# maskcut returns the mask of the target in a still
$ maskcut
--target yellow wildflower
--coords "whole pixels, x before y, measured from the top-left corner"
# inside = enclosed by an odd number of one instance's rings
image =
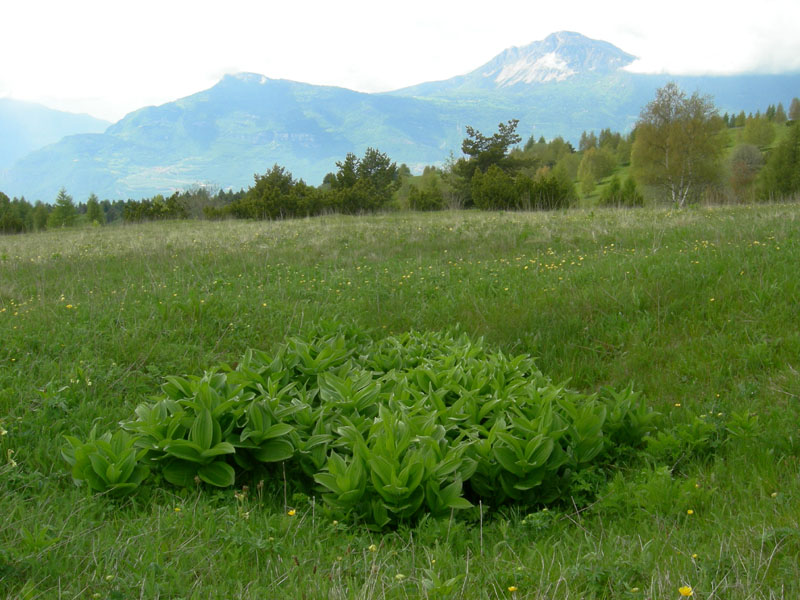
[[[682,597],[689,597],[693,596],[693,589],[689,586],[686,585],[681,587],[678,590]]]
[[[517,587],[512,585],[507,588],[508,591],[512,593],[516,592],[518,589]]]
[[[296,510],[294,509],[290,509],[287,513],[288,516],[295,516],[296,512]]]
[[[377,547],[375,544],[371,544],[368,548],[369,551],[372,552],[376,552],[378,548]]]
[[[695,512],[691,509],[688,509],[687,511],[687,515],[693,515],[694,513]]]

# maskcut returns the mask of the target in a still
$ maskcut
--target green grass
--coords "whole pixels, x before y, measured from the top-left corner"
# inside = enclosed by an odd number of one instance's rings
[[[800,396],[800,209],[789,204],[670,210],[657,209],[485,214],[472,212],[322,218],[284,222],[184,222],[58,231],[0,238],[0,425],[7,433],[0,437],[0,596],[11,598],[418,598],[677,598],[680,585],[691,584],[697,598],[800,598],[800,564],[798,400]],[[332,523],[316,501],[283,486],[282,480],[252,481],[247,497],[205,489],[187,492],[150,483],[131,501],[115,502],[75,487],[59,454],[64,434],[85,436],[94,423],[109,430],[157,390],[165,375],[195,373],[218,363],[236,361],[248,346],[265,349],[325,318],[355,325],[379,337],[395,331],[459,329],[507,352],[533,354],[541,371],[582,391],[633,383],[664,416],[664,428],[683,426],[702,414],[722,422],[733,412],[756,414],[760,434],[668,465],[655,459],[626,462],[593,504],[583,507],[557,506],[528,520],[512,507],[488,507],[465,518],[431,520],[380,535],[346,523]]]

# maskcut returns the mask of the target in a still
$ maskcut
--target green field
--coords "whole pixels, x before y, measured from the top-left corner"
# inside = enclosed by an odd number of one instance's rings
[[[796,203],[750,206],[487,214],[469,211],[353,217],[334,216],[281,222],[191,221],[74,229],[0,238],[0,596],[13,598],[680,598],[679,587],[692,586],[695,599],[800,598],[800,374],[800,210]],[[323,320],[356,326],[376,339],[407,331],[460,331],[508,354],[531,354],[542,372],[584,393],[632,384],[662,416],[658,429],[678,441],[654,442],[588,484],[586,496],[528,514],[514,506],[493,506],[449,519],[432,519],[380,533],[326,517],[318,499],[285,488],[283,481],[237,482],[237,488],[184,490],[149,481],[131,499],[116,501],[75,486],[60,453],[66,434],[85,438],[92,426],[111,431],[140,403],[158,393],[166,375],[197,374],[214,365],[237,362],[247,348],[269,349]]]

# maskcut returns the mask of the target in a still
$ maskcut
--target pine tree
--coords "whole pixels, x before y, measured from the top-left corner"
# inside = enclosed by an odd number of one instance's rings
[[[65,189],[61,188],[56,199],[55,204],[48,218],[48,227],[64,227],[73,225],[77,218],[77,210],[72,198],[67,194]]]
[[[596,148],[598,143],[597,136],[593,132],[587,133],[585,130],[581,135],[579,142],[579,151],[583,152],[592,148]]]
[[[780,125],[784,124],[788,118],[782,103],[779,103],[777,106],[775,116],[775,122]]]
[[[87,220],[91,223],[95,223],[101,225],[105,223],[105,215],[97,197],[93,192],[87,200]]]
[[[788,118],[793,121],[800,120],[800,100],[796,97],[791,100],[788,116]]]
[[[47,205],[40,201],[37,201],[34,207],[32,218],[34,230],[39,231],[46,229],[50,211]]]
[[[621,193],[623,205],[630,207],[644,206],[644,197],[639,191],[633,178],[628,177],[623,185]]]

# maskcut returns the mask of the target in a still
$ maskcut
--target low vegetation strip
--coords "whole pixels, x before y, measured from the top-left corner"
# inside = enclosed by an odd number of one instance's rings
[[[800,494],[798,400],[800,223],[794,203],[736,207],[509,213],[452,212],[354,217],[335,216],[283,222],[169,222],[122,227],[80,228],[0,238],[0,505],[6,526],[0,530],[0,598],[127,597],[165,598],[280,597],[677,598],[682,588],[701,598],[793,598],[799,595],[796,559],[800,528],[794,499]],[[613,453],[574,472],[564,497],[547,505],[485,499],[462,475],[462,496],[475,507],[395,518],[381,532],[370,529],[366,512],[357,519],[337,513],[312,475],[332,472],[327,463],[309,475],[298,462],[249,471],[232,460],[238,478],[233,488],[170,485],[158,465],[132,494],[116,499],[76,486],[60,455],[66,435],[85,442],[137,419],[136,408],[165,402],[170,376],[196,385],[219,376],[240,377],[247,348],[263,348],[267,359],[279,356],[281,346],[327,319],[359,334],[350,348],[378,348],[395,341],[456,331],[491,356],[532,356],[538,370],[598,408],[611,389],[623,395],[631,382],[660,417],[639,446]],[[377,383],[391,369],[363,366]],[[409,417],[406,404],[386,418]],[[347,470],[352,455],[335,446]]]

